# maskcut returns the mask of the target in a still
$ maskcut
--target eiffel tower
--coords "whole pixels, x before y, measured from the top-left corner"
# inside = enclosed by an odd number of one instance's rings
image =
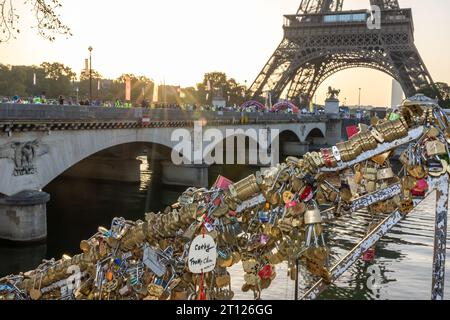
[[[284,16],[284,38],[250,88],[248,93],[255,98],[270,95],[275,102],[281,98],[308,103],[322,82],[336,72],[346,69],[360,67],[370,68],[384,72],[399,82],[407,96],[414,96],[419,89],[427,85],[435,85],[414,43],[414,27],[411,9],[401,9],[397,0],[369,0],[373,10],[342,11],[343,0],[302,0],[297,14]],[[378,13],[373,6],[378,6]],[[375,26],[378,20],[379,27]]]

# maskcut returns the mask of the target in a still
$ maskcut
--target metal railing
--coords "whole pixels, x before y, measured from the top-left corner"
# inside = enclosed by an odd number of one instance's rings
[[[253,123],[296,122],[320,122],[327,121],[328,117],[324,115],[317,116],[313,115],[289,114],[265,113],[245,113],[237,112],[189,111],[174,109],[151,109],[133,108],[129,109],[121,108],[110,108],[87,106],[32,105],[14,104],[0,104],[0,122],[9,122],[13,121],[28,122],[50,121],[54,122],[61,121],[67,122],[76,121],[96,122],[94,121],[129,121],[141,122],[145,117],[150,121],[184,121],[188,122],[205,120],[208,121],[222,121],[226,122],[235,121],[240,121],[243,115],[248,121]]]

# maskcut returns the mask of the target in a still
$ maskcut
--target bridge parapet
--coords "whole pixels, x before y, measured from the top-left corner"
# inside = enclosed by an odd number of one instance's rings
[[[242,123],[242,114],[238,112],[187,111],[175,109],[149,109],[135,108],[131,109],[79,106],[32,105],[10,104],[0,104],[0,131],[6,132],[23,131],[43,131],[76,130],[121,129],[157,127],[192,127],[195,121],[204,121],[206,126],[229,125],[243,125],[285,123],[302,123],[325,122],[329,119],[324,115],[317,116],[309,115],[262,113],[245,113],[246,122]]]

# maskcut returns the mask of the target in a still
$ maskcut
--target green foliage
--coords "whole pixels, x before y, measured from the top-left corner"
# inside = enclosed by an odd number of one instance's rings
[[[0,65],[0,95],[11,96],[18,95],[22,97],[28,97],[41,94],[45,92],[47,96],[56,98],[60,95],[67,96],[73,94],[73,85],[76,75],[70,68],[58,63],[51,63],[45,62],[38,66],[12,66]],[[36,85],[34,85],[34,75],[36,75]]]
[[[70,28],[61,21],[57,12],[62,6],[60,0],[26,0],[22,3],[28,10],[34,19],[34,27],[40,36],[51,41],[54,41],[57,34],[68,36],[72,36]],[[9,41],[11,39],[15,39],[20,33],[20,24],[21,18],[16,9],[17,1],[5,0],[0,0],[0,43]]]
[[[227,99],[229,105],[240,105],[245,101],[245,97],[242,96],[245,90],[245,87],[239,84],[234,78],[228,79],[226,74],[221,72],[213,72],[211,73],[206,73],[204,76],[203,82],[197,85],[197,99],[198,103],[207,104],[211,104],[213,97],[221,97]]]
[[[443,108],[448,109],[450,109],[450,88],[448,84],[447,83],[437,82],[434,86],[430,85],[425,87],[418,91],[421,93],[431,98],[440,100],[439,101],[439,105]]]
[[[39,66],[8,66],[0,64],[0,96],[10,96],[18,95],[24,98],[41,95],[44,91],[48,99],[55,99],[62,95],[67,98],[74,98],[78,95],[79,100],[89,99],[90,91],[90,78],[89,71],[82,70],[79,82],[76,75],[71,68],[59,63],[44,62]],[[241,105],[245,100],[243,93],[245,88],[234,79],[228,79],[225,73],[214,72],[205,74],[203,82],[198,84],[197,88],[191,87],[181,89],[180,98],[175,100],[182,104],[199,105],[211,104],[213,96],[225,98],[229,105]],[[125,84],[128,77],[131,81],[131,96],[133,104],[141,104],[144,99],[153,102],[154,82],[146,76],[137,76],[133,74],[123,74],[115,80],[104,79],[98,71],[92,69],[92,89],[93,99],[98,99],[104,101],[114,101],[118,99],[125,101]],[[36,76],[36,84],[33,84],[34,73]],[[211,87],[208,88],[208,81]]]

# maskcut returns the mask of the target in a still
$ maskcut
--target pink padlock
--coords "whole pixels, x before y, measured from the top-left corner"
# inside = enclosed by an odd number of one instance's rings
[[[216,181],[213,187],[215,187],[225,191],[226,190],[228,190],[230,185],[234,183],[230,180],[222,176],[219,176]]]
[[[287,203],[286,206],[287,209],[296,207],[298,203],[298,202],[294,200],[292,201]]]
[[[429,186],[426,180],[425,179],[421,179],[420,181],[419,179],[416,185],[415,189],[419,189],[425,192],[429,189]]]

